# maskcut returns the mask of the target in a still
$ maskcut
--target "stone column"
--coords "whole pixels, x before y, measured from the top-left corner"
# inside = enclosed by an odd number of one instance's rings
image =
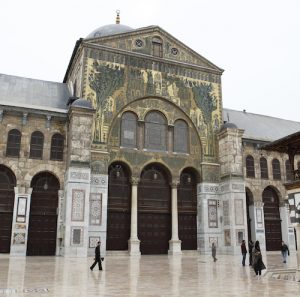
[[[132,177],[131,184],[132,184],[131,195],[131,231],[130,238],[128,242],[128,247],[130,256],[131,255],[140,255],[140,240],[139,240],[137,235],[138,227],[137,222],[138,216],[137,195],[137,190],[139,179],[134,177]]]
[[[299,223],[296,225],[294,225],[296,231],[297,243],[297,248],[298,248],[297,252],[296,256],[297,254],[297,262],[296,277],[296,281],[300,282],[300,225]]]
[[[10,256],[26,256],[27,249],[28,235],[30,210],[31,196],[32,192],[32,188],[18,187],[14,187],[15,193],[14,207],[12,227],[11,241]]]
[[[262,250],[265,250],[266,248],[265,228],[264,223],[264,208],[263,210],[264,203],[261,201],[255,201],[254,204],[254,215],[255,227],[255,231],[253,234],[252,242],[253,241],[254,243],[257,239],[260,243],[260,246]]]
[[[172,182],[171,186],[172,188],[172,196],[171,200],[172,206],[172,236],[170,241],[169,242],[169,249],[168,253],[171,254],[181,254],[181,242],[178,237],[178,216],[177,197],[177,191],[178,181],[174,181],[176,182]]]

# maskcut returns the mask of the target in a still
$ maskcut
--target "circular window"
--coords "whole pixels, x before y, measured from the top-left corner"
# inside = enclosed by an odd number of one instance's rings
[[[173,55],[177,55],[178,53],[178,49],[177,48],[173,48],[172,47],[171,52]]]
[[[142,47],[143,45],[143,41],[141,39],[137,39],[135,42],[135,45],[138,47]]]

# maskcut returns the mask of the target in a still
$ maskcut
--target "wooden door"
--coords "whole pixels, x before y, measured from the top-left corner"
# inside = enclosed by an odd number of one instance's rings
[[[16,185],[16,180],[13,174],[8,168],[4,166],[0,166],[0,253],[10,253],[11,238],[12,224],[14,204],[14,188]]]
[[[279,208],[279,200],[277,195],[275,191],[271,188],[266,188],[263,193],[264,211],[265,232],[266,240],[266,251],[274,251],[281,250],[282,235],[281,230],[281,222]]]
[[[143,170],[138,189],[138,237],[140,241],[140,250],[142,254],[168,254],[169,240],[171,239],[171,235],[170,188],[167,175],[165,173],[159,166],[152,166]]]
[[[178,234],[181,241],[181,250],[197,250],[197,183],[196,178],[191,172],[187,171],[183,171],[180,178],[180,183],[178,187]]]
[[[55,176],[47,172],[43,172],[35,176],[32,181],[31,185],[33,189],[31,197],[30,213],[27,248],[27,255],[55,255],[56,249],[57,218],[57,216],[59,183]]]
[[[112,164],[109,169],[108,203],[107,233],[107,239],[106,246],[107,250],[128,250],[128,241],[130,237],[131,204],[131,188],[129,171],[124,165],[120,164]]]

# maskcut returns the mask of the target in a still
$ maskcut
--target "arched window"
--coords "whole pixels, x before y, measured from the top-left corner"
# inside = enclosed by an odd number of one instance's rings
[[[188,127],[185,121],[181,120],[177,120],[175,123],[174,130],[174,152],[187,153],[188,153],[188,138],[189,140],[188,133]]]
[[[247,156],[246,161],[246,176],[251,178],[255,178],[255,172],[254,163],[254,159],[251,155]]]
[[[294,180],[293,172],[292,171],[292,167],[290,161],[288,160],[290,159],[286,160],[285,164],[286,172],[286,179],[287,181],[291,181]]]
[[[57,133],[52,136],[51,145],[50,159],[53,160],[62,161],[63,159],[64,142],[64,138],[61,134]]]
[[[260,158],[260,162],[261,178],[264,179],[268,179],[268,167],[267,160],[263,157]]]
[[[19,157],[21,142],[21,133],[20,131],[16,129],[13,129],[8,132],[7,145],[6,152],[6,156],[11,157]]]
[[[164,116],[160,113],[158,112],[152,112],[148,113],[145,119],[145,147],[146,149],[155,150],[162,150],[166,151],[167,149],[167,129],[166,120]]]
[[[161,38],[157,37],[155,37],[152,39],[153,55],[153,56],[160,57],[164,56],[163,55],[163,47],[162,49],[163,44]]]
[[[136,148],[137,146],[137,119],[134,113],[130,112],[126,112],[122,115],[121,126],[121,146],[125,147]]]
[[[273,159],[272,163],[273,175],[273,179],[276,180],[281,180],[281,176],[280,163],[278,159]]]
[[[42,133],[38,131],[34,131],[31,136],[30,149],[30,158],[38,159],[42,159],[43,151],[44,137],[43,133]]]

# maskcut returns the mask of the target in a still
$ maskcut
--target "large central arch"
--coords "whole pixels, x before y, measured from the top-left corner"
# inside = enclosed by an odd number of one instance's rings
[[[163,165],[156,163],[147,165],[142,171],[140,182],[138,188],[138,237],[140,241],[140,248],[141,254],[168,254],[169,242],[171,238],[171,202],[170,179],[170,175],[167,169]]]
[[[0,165],[0,253],[10,253],[11,238],[12,224],[14,204],[14,188],[16,185],[16,178],[12,171],[8,168],[6,166]]]
[[[60,188],[60,184],[59,181],[52,173],[44,171],[34,176],[31,182],[31,186],[33,189],[31,197],[30,213],[27,248],[27,255],[55,255],[56,250],[57,228],[57,224],[58,192]]]

